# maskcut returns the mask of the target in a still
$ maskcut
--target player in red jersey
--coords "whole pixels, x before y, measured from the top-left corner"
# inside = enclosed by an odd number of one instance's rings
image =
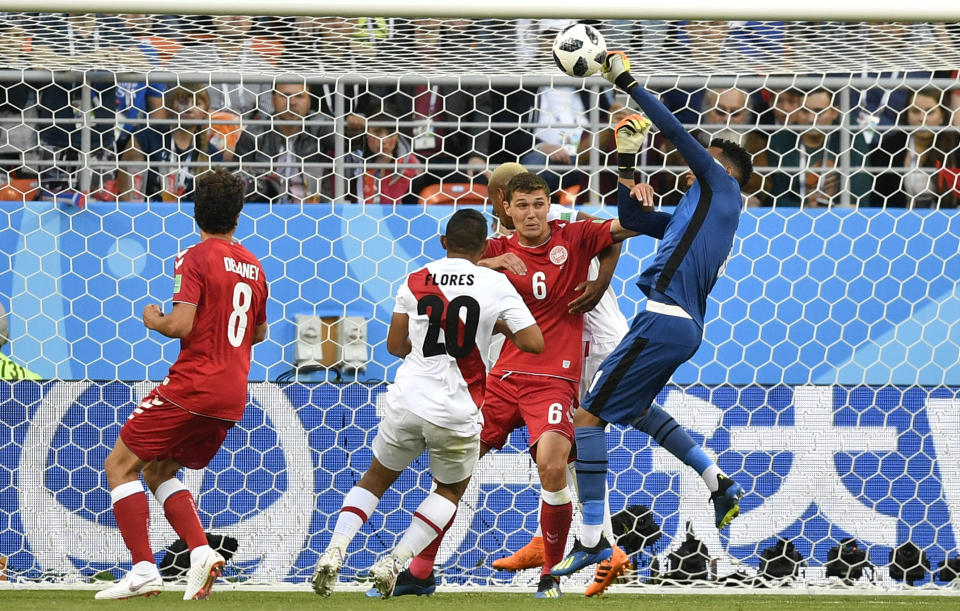
[[[191,494],[175,476],[182,466],[197,470],[206,466],[219,449],[229,429],[241,418],[245,410],[251,346],[265,338],[267,285],[259,260],[232,238],[243,204],[245,189],[241,180],[223,169],[203,175],[197,181],[194,213],[202,241],[178,254],[174,264],[173,311],[164,315],[158,305],[146,305],[143,314],[144,326],[167,337],[181,339],[181,350],[167,377],[132,411],[104,465],[111,492],[114,517],[133,559],[133,567],[119,583],[97,593],[96,599],[119,599],[159,593],[164,587],[148,540],[149,512],[147,497],[138,478],[140,473],[164,510],[167,520],[190,549],[190,563],[184,600],[207,597],[224,564],[224,558],[209,546]]]
[[[489,240],[482,265],[504,271],[535,317],[544,337],[544,352],[539,355],[528,355],[506,343],[488,378],[483,409],[484,425],[481,435],[481,455],[493,448],[501,448],[511,431],[525,424],[529,431],[530,448],[536,460],[541,482],[541,524],[543,532],[545,561],[536,598],[553,598],[561,596],[558,580],[549,575],[552,558],[562,559],[572,516],[571,497],[566,478],[566,466],[574,435],[572,417],[582,365],[583,314],[570,311],[569,303],[579,297],[576,287],[586,280],[591,258],[611,244],[639,234],[622,228],[618,220],[587,222],[546,221],[549,208],[548,187],[537,175],[522,172],[511,179],[506,188],[505,209],[517,228],[513,235]],[[441,541],[439,537],[406,569],[416,575],[432,569],[432,554]]]

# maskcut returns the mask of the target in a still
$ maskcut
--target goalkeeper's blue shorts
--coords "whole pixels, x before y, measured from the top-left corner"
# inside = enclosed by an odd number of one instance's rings
[[[702,330],[691,318],[651,311],[647,310],[639,312],[626,335],[617,347],[602,363],[582,403],[583,408],[606,422],[631,426],[649,407],[680,365],[690,359],[697,350],[702,340]]]

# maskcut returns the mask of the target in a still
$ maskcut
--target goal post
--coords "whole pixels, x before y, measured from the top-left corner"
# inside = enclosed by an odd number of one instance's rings
[[[100,571],[121,572],[129,565],[111,510],[101,465],[129,412],[169,368],[178,346],[144,330],[139,314],[146,303],[169,304],[174,255],[196,241],[191,201],[193,176],[209,167],[225,167],[245,178],[249,193],[236,235],[262,261],[270,285],[268,338],[254,349],[247,413],[207,471],[186,474],[206,529],[239,540],[228,575],[247,586],[283,583],[305,588],[345,494],[367,467],[383,391],[398,367],[384,343],[396,291],[408,272],[443,254],[437,237],[456,206],[486,211],[486,173],[501,162],[520,161],[552,181],[554,200],[605,218],[616,214],[616,161],[610,125],[632,107],[600,77],[574,79],[558,72],[547,51],[554,34],[574,17],[591,18],[612,47],[627,49],[638,75],[698,137],[736,139],[753,155],[755,167],[732,256],[710,299],[703,346],[656,399],[747,491],[741,515],[726,532],[716,532],[702,481],[635,430],[610,427],[610,502],[627,536],[639,532],[645,506],[657,534],[631,553],[636,563],[625,590],[727,583],[897,591],[910,581],[947,593],[960,535],[957,423],[960,406],[960,256],[958,252],[960,23],[939,2],[880,9],[857,2],[812,15],[823,3],[754,12],[752,5],[650,7],[642,21],[622,19],[620,3],[486,3],[479,19],[448,3],[280,3],[269,6],[213,1],[199,9],[168,2],[157,15],[136,2],[82,4],[97,14],[7,13],[0,17],[0,86],[0,302],[8,312],[9,339],[0,366],[0,546],[10,584],[90,583]],[[539,572],[493,572],[489,562],[522,546],[534,531],[539,494],[523,431],[481,462],[437,563],[440,586],[528,588]],[[396,542],[431,482],[423,457],[391,489],[348,551],[341,585],[361,587],[373,559]],[[680,197],[685,166],[671,144],[654,132],[637,166],[669,212]],[[628,319],[644,302],[634,278],[652,259],[655,243],[640,237],[627,242],[612,286]],[[872,569],[837,577],[835,557],[852,539]],[[154,504],[152,542],[158,559],[175,538]],[[21,366],[43,381],[18,380]],[[684,546],[688,532],[707,549]]]

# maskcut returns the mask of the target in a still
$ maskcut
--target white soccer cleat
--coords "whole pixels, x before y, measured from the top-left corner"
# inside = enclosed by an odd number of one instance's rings
[[[386,599],[392,596],[397,580],[397,578],[403,567],[396,557],[391,554],[383,557],[374,564],[370,570],[370,575],[373,580],[374,586],[382,598]]]
[[[110,587],[96,593],[95,598],[99,600],[120,599],[125,599],[140,596],[154,596],[159,594],[164,588],[163,580],[159,573],[147,576],[139,575],[130,570],[120,581]]]
[[[196,565],[192,564],[188,573],[186,589],[182,600],[200,600],[208,598],[211,590],[217,578],[221,576],[225,565],[225,560],[218,552],[211,550],[203,562]]]
[[[339,548],[333,547],[325,551],[320,557],[318,561],[316,570],[312,579],[312,585],[315,592],[319,595],[326,597],[331,595],[337,582],[343,561],[343,553]]]

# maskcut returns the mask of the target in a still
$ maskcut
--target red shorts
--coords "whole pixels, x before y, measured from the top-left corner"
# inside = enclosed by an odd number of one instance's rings
[[[491,448],[501,449],[512,431],[525,424],[528,429],[531,449],[545,432],[552,431],[562,434],[574,443],[573,411],[577,393],[577,382],[554,377],[512,373],[502,379],[493,375],[488,375],[482,410],[484,421],[481,437],[482,443]]]
[[[204,468],[219,450],[230,428],[234,426],[234,422],[194,414],[165,400],[155,390],[140,402],[121,429],[120,436],[124,443],[140,460],[145,461],[172,459],[184,466],[193,469]]]

